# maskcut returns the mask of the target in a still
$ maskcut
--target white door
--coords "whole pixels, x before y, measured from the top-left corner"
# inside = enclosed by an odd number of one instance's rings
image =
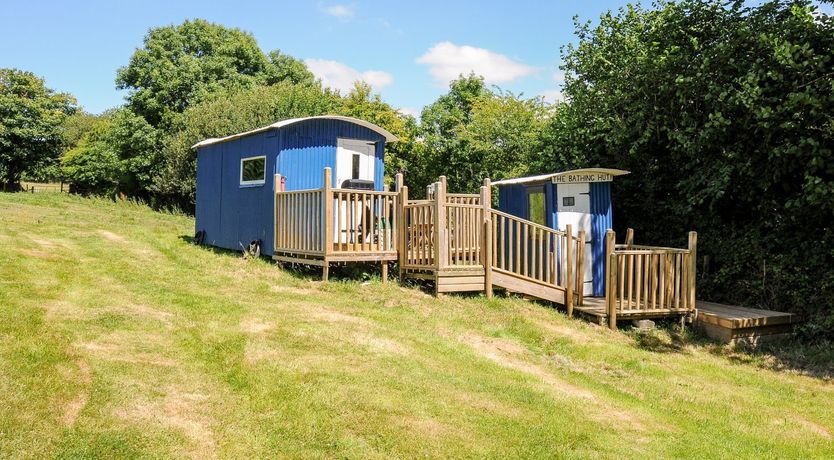
[[[375,174],[375,143],[366,141],[351,139],[337,139],[336,167],[335,176],[336,180],[335,185],[336,188],[342,188],[344,181],[352,179],[360,179],[373,181]]]
[[[592,238],[590,188],[589,183],[575,183],[573,184],[557,184],[557,220],[559,229],[565,231],[567,225],[571,223],[574,236],[578,236],[580,230],[585,230],[585,242],[584,285],[583,294],[588,295],[593,295]],[[565,275],[563,266],[563,277]]]
[[[374,181],[375,177],[375,143],[366,141],[351,139],[338,139],[337,144],[335,180],[335,188],[343,188],[346,180],[355,179]],[[372,215],[372,211],[368,206],[356,201],[337,203],[340,216],[334,215],[334,244],[347,244],[355,242],[361,242],[370,237],[373,232],[373,228],[361,228],[362,216]]]

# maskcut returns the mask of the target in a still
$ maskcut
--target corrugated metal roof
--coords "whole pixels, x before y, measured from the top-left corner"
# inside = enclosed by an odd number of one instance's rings
[[[596,173],[607,174],[614,176],[619,176],[629,174],[631,172],[623,170],[606,168],[584,168],[582,169],[578,169],[540,175],[509,179],[501,180],[493,182],[492,185],[500,185],[521,184],[541,182],[545,182],[551,180],[555,177],[576,174],[592,174]]]
[[[279,121],[270,125],[245,132],[219,138],[210,138],[194,144],[191,148],[193,149],[232,140],[272,129],[277,129],[294,124],[310,120],[323,119],[344,121],[356,124],[367,128],[376,132],[385,137],[386,142],[396,142],[398,139],[393,134],[381,127],[367,121],[351,117],[334,115],[325,115],[323,116],[315,116],[309,117],[288,119]]]

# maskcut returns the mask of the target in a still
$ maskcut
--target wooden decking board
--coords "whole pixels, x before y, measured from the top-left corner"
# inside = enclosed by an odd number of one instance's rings
[[[799,316],[790,313],[720,304],[702,301],[697,301],[698,315],[696,324],[700,327],[712,338],[727,343],[745,343],[753,345],[766,341],[775,340],[789,336],[792,331],[793,324],[799,321]]]
[[[699,314],[699,321],[705,323],[733,329],[754,327],[771,326],[796,323],[799,318],[795,315],[790,313],[719,304],[710,302],[699,301],[696,303]]]

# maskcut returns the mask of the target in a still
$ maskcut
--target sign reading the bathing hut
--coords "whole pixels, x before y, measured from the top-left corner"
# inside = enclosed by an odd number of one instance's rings
[[[595,182],[610,182],[614,179],[612,174],[600,172],[578,172],[576,173],[571,173],[554,176],[551,183],[558,184],[584,183]]]

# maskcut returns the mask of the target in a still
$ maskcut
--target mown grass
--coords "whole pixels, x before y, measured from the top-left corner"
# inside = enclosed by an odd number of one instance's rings
[[[275,457],[328,458],[439,457],[674,458],[829,458],[834,456],[834,386],[829,380],[761,365],[757,360],[716,352],[715,347],[660,331],[649,337],[608,331],[565,316],[549,307],[521,300],[453,296],[438,298],[396,283],[341,281],[324,283],[260,260],[243,260],[239,255],[188,244],[194,221],[184,216],[156,213],[140,205],[49,194],[0,194],[0,457],[114,458],[161,457],[228,458]]]

